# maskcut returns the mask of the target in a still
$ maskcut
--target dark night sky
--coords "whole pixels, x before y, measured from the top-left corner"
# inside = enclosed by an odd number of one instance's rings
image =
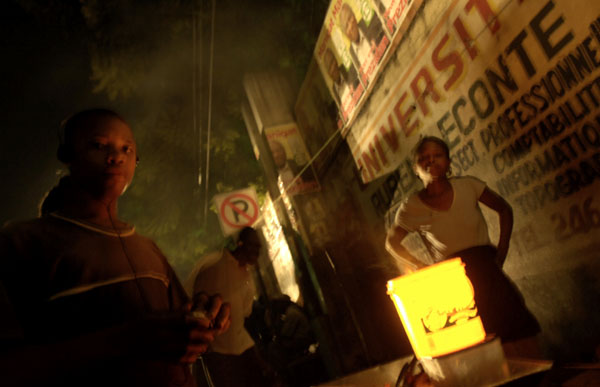
[[[84,36],[78,36],[72,32],[67,34],[61,26],[53,25],[53,20],[41,19],[27,13],[18,5],[9,0],[2,8],[2,31],[1,35],[3,49],[2,70],[4,85],[2,103],[3,120],[1,126],[0,160],[3,186],[0,192],[1,213],[0,223],[13,219],[23,219],[35,216],[40,198],[56,181],[56,172],[61,166],[55,157],[59,122],[73,111],[83,107],[106,103],[103,97],[90,93],[89,64]]]

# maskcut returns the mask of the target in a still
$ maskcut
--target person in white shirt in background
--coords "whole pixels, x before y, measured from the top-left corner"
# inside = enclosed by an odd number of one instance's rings
[[[262,244],[256,231],[248,226],[240,231],[234,250],[226,248],[204,255],[198,262],[186,281],[185,288],[195,301],[201,302],[210,294],[218,294],[232,306],[230,314],[231,322],[229,329],[212,342],[209,351],[202,357],[214,386],[247,386],[272,385],[268,367],[259,356],[253,340],[244,327],[244,320],[251,312],[256,290],[250,269],[258,260]]]

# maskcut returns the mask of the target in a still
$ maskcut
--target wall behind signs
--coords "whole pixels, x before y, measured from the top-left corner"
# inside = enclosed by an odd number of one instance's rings
[[[349,132],[347,140],[364,183],[385,176],[396,176],[391,183],[402,198],[418,187],[410,173],[410,150],[422,134],[432,134],[443,138],[451,145],[452,169],[456,175],[474,175],[484,180],[512,204],[515,215],[515,225],[506,270],[522,290],[528,304],[541,321],[543,346],[553,358],[590,358],[599,341],[600,312],[596,306],[600,300],[600,263],[598,259],[600,217],[600,2],[588,0],[560,1],[536,0],[472,0],[430,1],[423,3]],[[382,213],[392,200],[383,196],[371,198],[371,204]],[[496,218],[486,210],[493,240],[497,235]]]

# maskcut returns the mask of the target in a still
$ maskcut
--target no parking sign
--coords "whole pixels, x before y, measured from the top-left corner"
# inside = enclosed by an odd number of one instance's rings
[[[215,203],[218,210],[221,227],[225,236],[233,234],[248,226],[252,226],[259,217],[259,210],[256,192],[253,188],[244,189],[214,196]]]

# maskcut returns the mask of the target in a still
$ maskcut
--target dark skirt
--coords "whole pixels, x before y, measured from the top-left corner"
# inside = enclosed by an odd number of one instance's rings
[[[478,246],[454,253],[451,257],[460,257],[465,264],[466,273],[472,283],[475,294],[475,302],[487,334],[493,334],[501,338],[503,343],[534,336],[540,332],[540,326],[533,314],[527,309],[523,297],[516,286],[495,262],[496,249],[491,246]]]

